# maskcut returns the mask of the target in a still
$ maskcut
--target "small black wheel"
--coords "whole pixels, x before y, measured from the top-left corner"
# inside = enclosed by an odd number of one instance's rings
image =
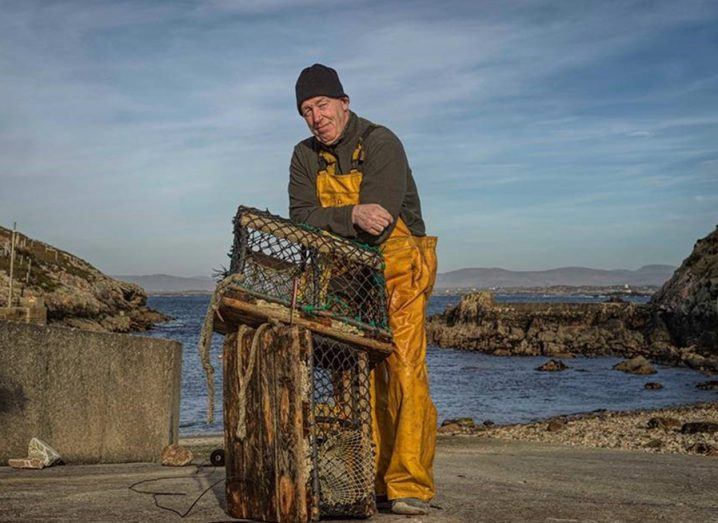
[[[210,461],[212,466],[219,467],[225,465],[225,453],[224,449],[216,449],[211,453],[210,457]]]

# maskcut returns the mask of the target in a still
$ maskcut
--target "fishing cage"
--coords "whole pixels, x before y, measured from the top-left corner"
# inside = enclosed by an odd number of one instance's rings
[[[319,511],[322,516],[365,516],[374,512],[374,452],[372,438],[369,375],[370,369],[366,353],[346,344],[321,335],[313,335],[312,399],[316,446],[314,473],[317,477],[319,497]]]
[[[312,521],[324,517],[367,517],[376,511],[374,496],[375,472],[370,400],[370,369],[393,351],[388,327],[382,255],[373,249],[252,209],[240,207],[236,217],[231,267],[216,294],[214,330],[225,335],[223,358],[227,512],[234,517],[267,521]]]
[[[258,299],[292,308],[319,318],[330,318],[361,330],[364,334],[381,338],[389,338],[383,257],[377,249],[304,225],[252,208],[240,206],[234,219],[234,240],[230,256],[230,269],[225,276],[239,275],[238,285],[248,294]]]

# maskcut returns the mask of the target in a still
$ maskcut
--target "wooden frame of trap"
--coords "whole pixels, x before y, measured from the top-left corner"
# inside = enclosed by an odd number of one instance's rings
[[[318,317],[265,301],[236,289],[227,292],[218,302],[214,329],[225,335],[223,354],[226,488],[227,512],[235,518],[282,522],[316,521],[323,516],[367,517],[376,512],[374,496],[374,453],[372,435],[370,391],[370,369],[373,363],[383,359],[392,352],[391,339],[362,332],[335,319]]]

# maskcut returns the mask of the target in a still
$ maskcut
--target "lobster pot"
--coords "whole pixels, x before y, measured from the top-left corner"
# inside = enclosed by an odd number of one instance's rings
[[[238,323],[235,331],[226,333],[224,348],[224,401],[226,488],[227,512],[235,518],[282,522],[318,520],[322,516],[368,516],[374,513],[374,454],[372,444],[369,379],[370,365],[367,351],[334,338],[314,333],[300,326],[265,323],[255,327]]]
[[[234,220],[234,238],[230,258],[230,268],[224,276],[235,276],[232,287],[243,291],[245,301],[259,304],[268,303],[293,309],[299,315],[342,323],[346,329],[360,331],[361,335],[391,343],[391,336],[388,326],[386,293],[383,258],[377,249],[252,208],[240,206]]]

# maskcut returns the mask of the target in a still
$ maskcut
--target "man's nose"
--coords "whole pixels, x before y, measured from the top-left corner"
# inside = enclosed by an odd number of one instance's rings
[[[312,108],[312,117],[315,123],[320,121],[322,117],[321,112],[318,108],[314,108],[313,110]]]

